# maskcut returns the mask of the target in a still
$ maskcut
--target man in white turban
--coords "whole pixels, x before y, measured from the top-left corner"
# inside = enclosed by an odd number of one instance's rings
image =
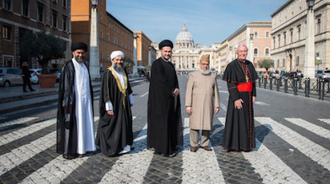
[[[127,153],[131,150],[131,146],[133,142],[132,120],[132,116],[131,107],[133,105],[132,90],[126,73],[123,67],[124,53],[121,51],[115,51],[111,53],[111,62],[112,64],[104,74],[103,76],[100,99],[99,98],[100,110],[100,118],[99,122],[97,135],[96,140],[96,145],[100,146],[101,152],[108,156],[116,156],[122,154]]]

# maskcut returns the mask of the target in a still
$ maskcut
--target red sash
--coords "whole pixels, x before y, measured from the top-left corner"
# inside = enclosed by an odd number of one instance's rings
[[[237,86],[238,91],[243,92],[251,92],[252,90],[252,82],[248,82],[244,83],[238,83]]]

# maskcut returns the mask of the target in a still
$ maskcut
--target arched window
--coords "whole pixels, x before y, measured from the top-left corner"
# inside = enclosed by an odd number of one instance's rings
[[[254,48],[254,56],[257,57],[258,55],[258,48]]]
[[[269,48],[266,48],[265,50],[265,54],[263,55],[268,56],[269,56],[270,52],[269,54]]]
[[[254,38],[258,38],[258,31],[255,31],[254,34]]]

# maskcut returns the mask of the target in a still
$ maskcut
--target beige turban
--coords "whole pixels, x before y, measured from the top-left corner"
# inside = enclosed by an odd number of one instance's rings
[[[123,52],[121,51],[113,51],[111,54],[111,59],[112,61],[115,57],[120,56],[124,59],[125,56]]]
[[[201,61],[205,61],[209,62],[209,55],[203,55],[200,60]]]

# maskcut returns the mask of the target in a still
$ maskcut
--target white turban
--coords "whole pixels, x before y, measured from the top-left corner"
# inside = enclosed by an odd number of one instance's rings
[[[115,57],[120,56],[124,59],[125,56],[123,52],[121,51],[113,51],[111,54],[111,59],[112,61]]]

